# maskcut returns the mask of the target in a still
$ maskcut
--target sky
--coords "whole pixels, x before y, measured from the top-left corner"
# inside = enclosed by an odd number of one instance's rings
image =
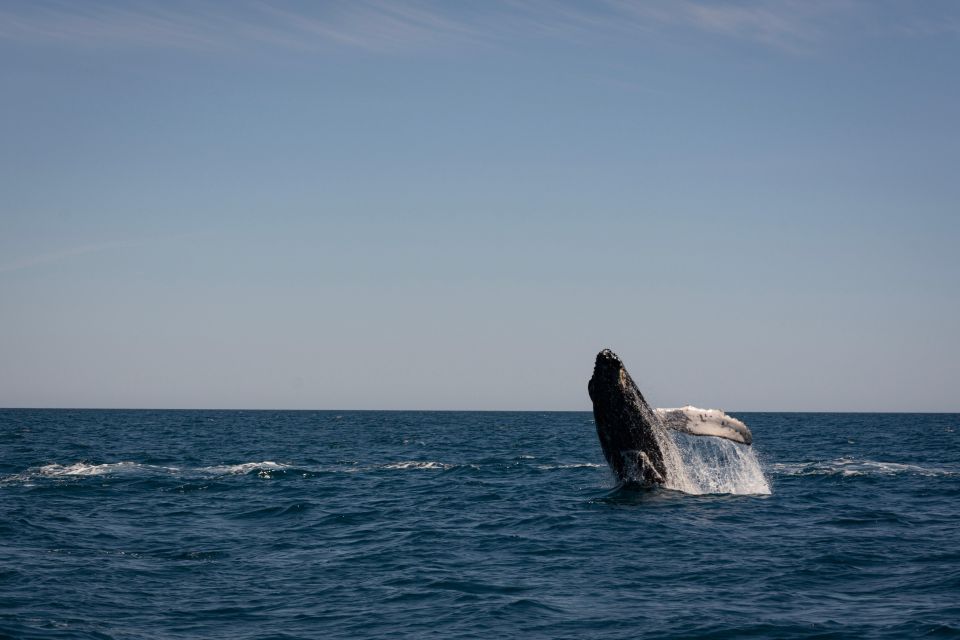
[[[0,407],[590,410],[586,388],[596,352],[608,346],[619,354],[651,404],[708,406],[734,411],[960,411],[960,4],[934,1],[494,1],[480,3],[356,1],[136,2],[0,0]]]

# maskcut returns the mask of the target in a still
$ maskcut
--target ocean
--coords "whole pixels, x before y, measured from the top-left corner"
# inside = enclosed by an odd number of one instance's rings
[[[692,487],[684,491],[619,489],[602,456],[591,413],[462,412],[1,410],[0,423],[0,638],[492,638],[871,638],[960,637],[960,414],[735,413],[754,433],[753,451],[708,437],[682,443]]]

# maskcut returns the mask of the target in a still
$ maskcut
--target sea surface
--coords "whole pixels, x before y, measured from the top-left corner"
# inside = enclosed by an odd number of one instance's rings
[[[590,413],[1,410],[0,415],[0,637],[21,638],[694,638],[960,638],[960,414],[835,414],[737,413],[754,432],[753,451],[708,437],[682,444],[696,492],[619,489],[604,462]]]

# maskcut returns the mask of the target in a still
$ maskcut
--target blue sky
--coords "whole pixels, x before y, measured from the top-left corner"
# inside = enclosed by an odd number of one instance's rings
[[[960,7],[953,2],[235,2],[6,2],[0,11],[0,406],[318,408],[589,409],[586,386],[596,351],[609,346],[621,355],[653,405],[691,404],[737,410],[960,411],[960,209]]]

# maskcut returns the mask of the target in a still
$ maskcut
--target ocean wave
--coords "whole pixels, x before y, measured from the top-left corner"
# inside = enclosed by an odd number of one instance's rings
[[[45,479],[78,479],[89,477],[128,475],[167,475],[180,476],[203,475],[241,475],[255,471],[261,474],[288,468],[290,466],[270,461],[241,463],[232,465],[222,465],[193,468],[172,467],[144,464],[131,461],[122,461],[110,463],[93,463],[80,461],[66,464],[55,463],[29,468],[20,473],[14,474],[0,479],[2,484],[23,483]]]
[[[866,460],[858,460],[847,458],[839,458],[834,460],[803,463],[775,463],[769,465],[769,469],[776,475],[789,476],[839,476],[846,477],[869,476],[887,476],[904,474],[934,477],[939,476],[952,476],[960,474],[957,470],[934,467],[926,467],[912,464]]]
[[[431,470],[444,470],[454,467],[455,465],[433,461],[402,461],[380,465],[379,468],[394,470],[420,469]]]
[[[549,465],[548,464],[536,465],[536,469],[545,470],[569,469],[586,468],[603,468],[607,466],[604,464],[585,462],[580,463],[565,463]]]
[[[478,469],[478,465],[411,460],[372,464],[346,464],[302,466],[266,460],[195,467],[167,467],[127,461],[95,464],[83,461],[63,464],[55,463],[29,468],[19,473],[0,478],[0,484],[18,484],[47,479],[78,479],[95,476],[142,475],[183,477],[238,476],[254,475],[264,479],[291,474],[306,477],[334,473],[353,473],[386,470],[394,471],[407,470],[446,470],[464,467]]]
[[[96,476],[112,473],[133,471],[142,468],[142,465],[133,462],[123,461],[118,463],[96,464],[89,464],[81,462],[67,465],[56,464],[56,463],[42,466],[36,469],[36,474],[41,476],[54,477],[77,476]]]
[[[35,480],[50,479],[70,479],[101,476],[165,473],[176,472],[180,470],[173,467],[163,467],[138,463],[131,461],[125,461],[97,464],[81,461],[68,464],[53,463],[36,467],[29,468],[19,473],[0,478],[0,484],[28,484]]]
[[[255,471],[262,474],[291,468],[291,465],[269,461],[263,461],[259,462],[250,462],[228,465],[218,465],[198,468],[197,471],[207,473],[218,475],[245,475]]]

